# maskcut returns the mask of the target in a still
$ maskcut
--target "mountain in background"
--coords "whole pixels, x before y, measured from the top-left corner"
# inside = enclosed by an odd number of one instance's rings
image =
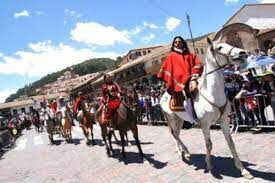
[[[88,60],[76,65],[73,65],[62,70],[49,74],[34,82],[22,88],[18,89],[16,93],[15,94],[11,94],[5,101],[6,102],[10,102],[20,97],[25,95],[30,96],[38,95],[39,93],[36,92],[36,89],[40,88],[45,85],[51,83],[55,81],[65,72],[72,69],[75,74],[80,76],[106,70],[110,70],[115,69],[122,59],[122,57],[117,57],[117,59],[115,60],[108,58],[97,58]]]

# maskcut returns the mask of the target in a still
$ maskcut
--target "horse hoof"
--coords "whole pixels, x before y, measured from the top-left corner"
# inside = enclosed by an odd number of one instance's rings
[[[143,157],[142,160],[144,163],[145,164],[149,165],[150,164],[151,164],[147,159]]]
[[[191,159],[191,155],[189,153],[187,154],[183,154],[183,158],[188,161],[192,160]]]
[[[251,172],[249,172],[245,169],[243,169],[242,174],[243,177],[247,179],[252,179],[255,177],[249,173]]]

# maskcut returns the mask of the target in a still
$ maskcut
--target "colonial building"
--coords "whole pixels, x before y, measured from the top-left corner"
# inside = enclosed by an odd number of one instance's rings
[[[94,97],[93,92],[91,92],[93,89],[92,85],[90,84],[99,78],[101,78],[104,74],[104,72],[96,72],[98,73],[94,73],[93,76],[78,84],[73,87],[70,92],[70,98],[73,99],[77,98],[78,94],[79,90],[80,91],[89,99]]]
[[[5,116],[10,116],[20,114],[24,112],[27,113],[32,112],[33,109],[40,109],[41,107],[41,103],[42,103],[47,100],[54,100],[58,98],[60,96],[67,98],[68,98],[68,93],[67,93],[61,92],[63,93],[58,93],[47,95],[42,95],[34,96],[21,100],[5,103],[0,104],[0,115]]]
[[[160,45],[158,46],[154,46],[139,48],[133,49],[129,51],[126,55],[127,56],[124,56],[122,61],[119,65],[119,67],[125,64],[133,61],[140,57],[145,57],[146,55],[151,53],[151,51],[157,48],[163,47]]]
[[[258,48],[266,53],[270,47],[275,46],[275,3],[271,3],[269,4],[246,4],[238,11],[225,23],[223,27],[216,35],[216,39],[221,35],[223,35],[225,41],[235,46],[246,49],[252,53],[254,53],[255,49]]]

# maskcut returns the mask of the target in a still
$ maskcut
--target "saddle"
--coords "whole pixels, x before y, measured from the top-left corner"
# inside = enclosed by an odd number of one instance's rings
[[[173,92],[173,95],[172,93],[171,98],[169,102],[169,106],[172,112],[173,111],[185,111],[184,104],[183,105],[185,98],[182,92]]]

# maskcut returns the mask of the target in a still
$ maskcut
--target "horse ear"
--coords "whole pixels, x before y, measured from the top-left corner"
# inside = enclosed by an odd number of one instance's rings
[[[208,37],[207,38],[207,43],[211,46],[213,46],[213,44],[212,40]]]
[[[222,39],[223,37],[222,32],[216,42],[219,43]]]

